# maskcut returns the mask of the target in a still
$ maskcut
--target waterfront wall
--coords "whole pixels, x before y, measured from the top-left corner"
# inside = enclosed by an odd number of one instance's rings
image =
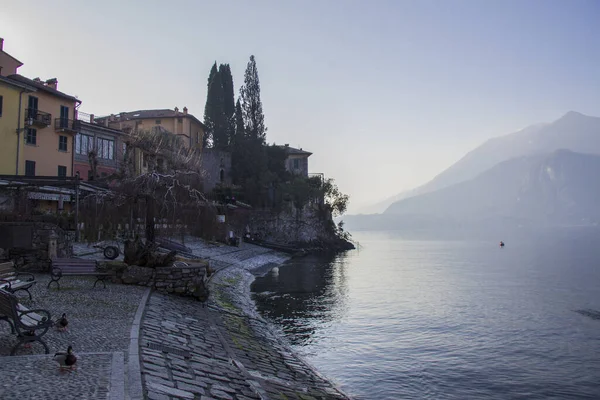
[[[199,262],[189,266],[183,267],[176,266],[170,267],[153,268],[137,266],[130,266],[121,262],[99,262],[98,270],[104,272],[109,272],[114,283],[130,284],[134,285],[150,287],[160,292],[167,293],[174,293],[182,295],[192,295],[202,280],[206,272],[207,262]]]

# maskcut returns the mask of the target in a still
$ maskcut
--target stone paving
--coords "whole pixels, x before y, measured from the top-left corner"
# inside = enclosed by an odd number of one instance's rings
[[[141,299],[146,290],[142,287],[119,285],[108,283],[106,290],[102,286],[92,287],[95,279],[84,277],[62,277],[60,291],[53,287],[47,290],[46,286],[50,279],[48,274],[35,274],[37,283],[31,290],[34,299],[30,301],[27,295],[19,295],[19,301],[30,309],[43,308],[50,312],[53,320],[57,320],[65,312],[69,323],[67,331],[52,329],[43,337],[50,349],[50,354],[46,355],[42,346],[35,343],[29,348],[20,347],[16,357],[8,357],[11,349],[17,342],[7,323],[0,321],[0,356],[5,356],[0,361],[0,376],[2,384],[0,391],[0,399],[84,399],[107,398],[111,392],[115,393],[115,385],[120,384],[119,393],[123,391],[124,373],[124,359],[129,345],[131,325]],[[78,367],[75,373],[59,374],[58,364],[51,359],[56,351],[65,351],[69,345],[73,346],[74,351],[78,358]],[[120,380],[112,381],[110,372],[116,369],[121,369]],[[125,396],[111,395],[110,398],[122,398]],[[40,396],[40,392],[45,390],[49,393]],[[6,384],[16,379],[16,384]],[[28,387],[29,391],[21,392]]]
[[[142,373],[147,397],[154,400],[173,399],[216,399],[229,400],[268,399],[346,399],[343,395],[275,340],[266,338],[268,331],[261,320],[253,320],[237,312],[234,306],[228,304],[229,310],[215,310],[211,307],[204,308],[195,300],[153,293],[147,305],[142,327],[141,345]],[[155,349],[153,345],[161,345],[163,349]]]
[[[248,271],[283,262],[287,257],[267,249],[244,244],[239,248],[199,244],[188,244],[195,253],[210,259],[212,268],[218,269],[210,286],[212,292],[208,307],[204,308],[195,300],[153,293],[146,307],[140,342],[144,385],[147,398],[159,400],[174,399],[210,399],[233,400],[262,399],[348,399],[316,371],[293,353],[271,330],[263,319],[252,314],[248,308],[249,295],[243,292],[248,290]]]
[[[270,250],[243,243],[239,248],[207,244],[198,240],[186,242],[195,255],[210,259],[210,266],[217,271],[211,278],[209,285],[211,292],[207,307],[193,299],[153,292],[144,308],[138,308],[148,292],[146,288],[108,283],[106,288],[92,288],[94,278],[67,277],[61,278],[61,290],[45,288],[50,276],[42,274],[36,275],[38,282],[32,289],[33,300],[20,296],[20,301],[29,308],[47,308],[55,321],[63,313],[67,314],[69,325],[68,331],[50,330],[44,337],[52,354],[45,355],[41,346],[35,344],[30,348],[20,348],[17,357],[3,357],[0,361],[0,399],[137,399],[164,400],[176,399],[233,400],[266,399],[348,399],[345,395],[290,350],[282,340],[255,311],[249,295],[249,284],[253,275],[266,272],[272,265],[284,262],[288,257]],[[71,344],[78,357],[78,368],[73,372],[61,372],[52,358],[55,351],[64,351]],[[7,324],[0,321],[0,356],[6,356],[16,341]],[[101,258],[99,254],[89,254],[85,258]]]
[[[7,357],[2,359],[0,371],[2,378],[0,385],[0,399],[108,399],[111,394],[111,388],[113,353],[85,353],[78,355],[77,368],[72,371],[60,370],[50,356],[43,356],[39,355],[33,356]]]

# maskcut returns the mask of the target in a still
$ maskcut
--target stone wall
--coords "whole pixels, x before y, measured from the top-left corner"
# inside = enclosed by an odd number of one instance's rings
[[[49,259],[51,256],[64,257],[71,257],[73,253],[73,243],[72,236],[68,233],[54,224],[38,222],[5,222],[0,224],[0,235],[4,238],[0,242],[0,261],[13,261],[16,267],[21,270],[44,271],[48,270],[49,266]]]
[[[252,234],[256,235],[260,239],[274,242],[282,244],[305,243],[331,239],[331,233],[327,225],[331,223],[328,216],[322,216],[320,210],[316,207],[312,205],[308,205],[301,210],[291,207],[279,212],[267,211],[253,211],[250,216],[248,225]]]
[[[206,193],[212,191],[217,184],[230,185],[231,183],[231,153],[210,148],[206,148],[202,150],[202,168],[204,175],[204,183],[203,188]]]
[[[166,293],[175,293],[183,295],[192,295],[200,280],[205,276],[206,270],[207,262],[201,262],[195,263],[186,267],[169,267],[153,268],[137,266],[129,266],[121,262],[100,262],[98,268],[100,270],[112,273],[112,281],[115,283],[130,284],[142,286],[151,287],[158,291]]]

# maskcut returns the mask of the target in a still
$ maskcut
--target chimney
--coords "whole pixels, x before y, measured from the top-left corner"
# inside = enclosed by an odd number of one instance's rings
[[[178,113],[179,111],[178,107],[175,107],[174,109],[175,113]]]
[[[188,110],[187,107],[184,106],[183,110],[183,114],[186,115],[188,114]]]
[[[33,81],[37,83],[41,83],[41,79],[38,77],[34,78]]]
[[[45,82],[47,87],[48,87],[52,88],[56,90],[57,88],[57,82],[58,84],[57,78],[52,78],[50,79],[49,79]]]
[[[3,47],[4,39],[2,38],[0,38],[0,51],[3,51]]]
[[[90,114],[90,123],[94,123],[94,114]]]

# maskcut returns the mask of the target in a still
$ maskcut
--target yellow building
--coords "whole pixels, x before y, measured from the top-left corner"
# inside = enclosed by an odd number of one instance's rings
[[[163,129],[176,135],[182,138],[187,148],[194,147],[201,149],[205,128],[204,124],[194,116],[188,113],[187,106],[181,111],[176,107],[172,110],[167,109],[149,110],[142,110],[130,112],[121,112],[120,114],[94,118],[97,123],[113,129],[121,130],[126,133],[132,133],[143,130],[148,131],[158,128]]]
[[[26,85],[35,88],[36,92],[28,94],[23,100],[25,111],[23,120],[24,129],[21,135],[21,142],[23,149],[24,170],[18,172],[30,176],[73,176],[73,140],[78,128],[76,113],[81,100],[57,90],[57,78],[50,79],[44,82],[37,78],[33,80],[14,73],[7,78],[13,82]]]
[[[0,75],[0,174],[7,175],[13,175],[24,174],[23,139],[26,109],[27,96],[37,90],[34,87],[13,81]]]

